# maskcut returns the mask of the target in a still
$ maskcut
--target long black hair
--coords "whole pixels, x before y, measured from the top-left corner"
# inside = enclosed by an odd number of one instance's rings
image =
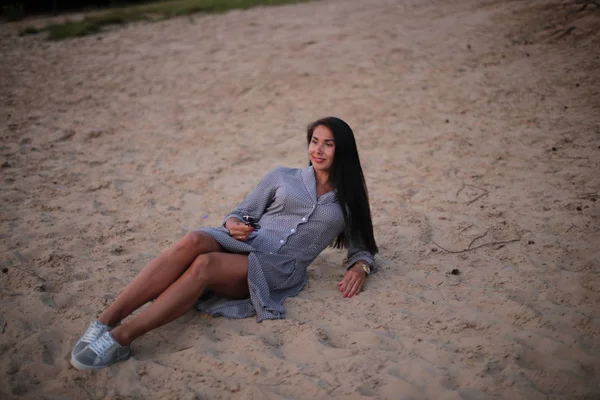
[[[375,242],[367,188],[364,177],[353,132],[349,125],[341,119],[334,117],[326,117],[309,124],[307,128],[307,140],[310,145],[315,128],[319,126],[325,126],[332,132],[335,144],[335,156],[329,174],[329,180],[335,190],[336,196],[341,206],[346,228],[335,240],[332,246],[336,248],[348,247],[348,239],[354,244],[362,246],[372,254],[378,253],[378,248]]]

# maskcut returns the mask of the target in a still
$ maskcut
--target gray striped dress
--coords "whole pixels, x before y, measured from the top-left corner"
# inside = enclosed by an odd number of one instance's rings
[[[285,318],[284,300],[288,297],[297,295],[303,288],[307,279],[306,270],[310,263],[345,229],[341,208],[333,191],[317,198],[315,172],[312,166],[302,169],[278,167],[267,173],[255,189],[225,219],[235,217],[241,220],[244,215],[254,216],[262,228],[253,231],[247,241],[239,241],[229,236],[226,227],[198,229],[209,234],[229,252],[247,254],[249,261],[248,281],[250,298],[241,300],[233,300],[213,295],[204,296],[197,302],[197,308],[202,311],[231,318],[245,318],[256,314],[257,320]],[[374,272],[376,265],[372,254],[350,242],[347,258],[349,266],[361,259],[368,262]]]

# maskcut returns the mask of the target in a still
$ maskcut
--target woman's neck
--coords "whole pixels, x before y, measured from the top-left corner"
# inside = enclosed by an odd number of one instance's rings
[[[325,187],[330,187],[329,176],[329,171],[323,171],[315,170],[315,177],[317,184],[317,185]]]

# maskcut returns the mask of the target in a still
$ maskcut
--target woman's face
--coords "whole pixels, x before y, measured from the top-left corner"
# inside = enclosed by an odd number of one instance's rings
[[[323,125],[319,125],[314,129],[311,141],[310,141],[308,149],[309,157],[315,170],[328,171],[333,164],[335,152],[335,143],[333,134],[330,129]]]

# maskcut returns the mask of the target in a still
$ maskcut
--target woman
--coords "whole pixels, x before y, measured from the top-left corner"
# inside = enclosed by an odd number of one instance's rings
[[[257,320],[285,318],[284,299],[299,294],[306,282],[306,267],[330,244],[337,248],[348,247],[348,270],[338,286],[344,297],[351,297],[359,293],[368,274],[376,269],[374,257],[378,250],[374,237],[366,187],[352,129],[343,121],[334,117],[328,117],[310,124],[307,131],[309,167],[304,169],[276,168],[267,174],[252,193],[227,217],[222,227],[201,229],[189,233],[147,265],[104,312],[92,323],[73,348],[71,362],[79,370],[102,368],[130,356],[130,343],[138,337],[179,317],[194,307],[212,314],[235,318],[244,318],[256,314]],[[154,299],[154,303],[138,315],[123,323],[119,323],[138,308]],[[242,221],[247,215],[259,222],[255,227]]]

